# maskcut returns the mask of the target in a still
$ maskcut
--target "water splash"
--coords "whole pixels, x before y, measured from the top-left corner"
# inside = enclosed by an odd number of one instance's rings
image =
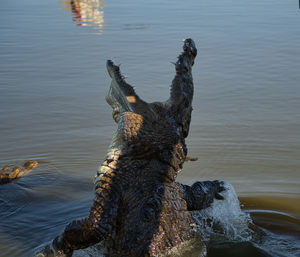
[[[224,196],[224,200],[215,200],[211,207],[205,209],[200,211],[192,211],[194,222],[195,220],[197,229],[201,235],[205,240],[216,240],[224,239],[232,241],[249,241],[252,239],[252,235],[253,231],[249,228],[249,224],[252,224],[252,219],[251,221],[250,215],[243,212],[240,207],[240,203],[237,197],[237,195],[232,185],[226,182],[225,184],[226,191],[220,193]]]
[[[104,250],[103,246],[103,242],[101,242],[93,246],[89,247],[88,248],[74,251],[73,255],[71,256],[76,257],[91,257],[95,256],[100,257],[104,257],[104,253],[103,250]]]

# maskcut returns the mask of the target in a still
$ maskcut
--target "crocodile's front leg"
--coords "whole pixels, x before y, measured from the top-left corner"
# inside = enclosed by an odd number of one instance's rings
[[[113,227],[115,222],[115,218],[117,214],[120,198],[118,193],[101,189],[102,197],[97,197],[92,206],[90,212],[89,217],[73,221],[67,226],[62,234],[54,239],[51,246],[49,245],[33,256],[39,257],[48,257],[52,256],[61,257],[71,257],[74,250],[86,248],[97,243],[110,236]]]
[[[34,254],[34,257],[68,257],[72,256],[74,250],[81,248],[85,248],[102,240],[102,235],[99,233],[97,231],[91,223],[89,218],[84,218],[73,221],[66,227],[64,231],[61,235],[56,237],[51,244],[46,246]]]
[[[72,256],[73,250],[87,247],[91,244],[99,242],[102,238],[101,234],[96,231],[94,227],[91,223],[90,218],[82,218],[84,219],[79,219],[71,222],[65,229],[62,235],[58,236],[53,240],[52,245],[52,251],[54,251],[55,256]]]
[[[209,181],[195,182],[192,186],[184,185],[183,184],[184,190],[184,198],[187,203],[187,207],[189,211],[198,210],[200,210],[208,207],[213,203],[214,199],[224,200],[223,196],[219,194],[221,192],[225,190],[223,181],[214,180],[216,181]]]

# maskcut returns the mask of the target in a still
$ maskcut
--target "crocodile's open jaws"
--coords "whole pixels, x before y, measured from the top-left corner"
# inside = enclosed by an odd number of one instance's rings
[[[219,181],[211,181],[197,182],[190,186],[175,182],[178,173],[182,168],[187,155],[187,148],[184,140],[188,136],[191,117],[193,93],[192,67],[197,54],[197,50],[192,39],[185,39],[183,49],[175,65],[176,75],[172,82],[170,96],[165,102],[145,103],[135,92],[132,86],[126,83],[120,72],[119,68],[111,61],[107,61],[107,69],[112,81],[106,99],[113,109],[113,117],[117,124],[117,130],[113,138],[106,157],[98,171],[95,180],[95,198],[88,217],[71,222],[65,229],[62,234],[54,239],[52,243],[35,255],[38,256],[71,256],[74,250],[88,247],[104,240],[105,256],[126,257],[159,256],[174,256],[176,251],[189,242],[193,241],[196,237],[191,211],[206,208],[216,199],[223,199],[219,192],[224,190],[223,183]],[[205,254],[205,245],[201,244],[203,257]]]

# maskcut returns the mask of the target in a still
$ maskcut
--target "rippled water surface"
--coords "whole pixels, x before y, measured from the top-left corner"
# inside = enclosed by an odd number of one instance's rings
[[[30,256],[32,249],[48,241],[61,232],[65,225],[73,219],[87,215],[93,196],[92,180],[96,170],[106,153],[115,125],[111,117],[111,109],[105,101],[109,80],[105,67],[106,60],[111,59],[120,64],[128,82],[134,85],[139,95],[147,101],[160,101],[168,98],[169,86],[174,75],[173,61],[180,52],[183,38],[190,37],[196,42],[199,52],[193,71],[195,89],[194,108],[188,144],[190,157],[198,157],[198,161],[186,163],[178,181],[189,184],[196,180],[219,179],[231,182],[237,192],[245,212],[251,216],[261,238],[250,242],[233,242],[219,241],[209,248],[209,256],[282,256],[289,257],[300,256],[300,55],[300,11],[296,0],[235,1],[231,0],[152,1],[88,0],[61,1],[51,0],[5,0],[1,2],[0,15],[0,166],[22,164],[25,160],[32,159],[39,161],[39,167],[29,175],[16,182],[0,186],[0,256]]]

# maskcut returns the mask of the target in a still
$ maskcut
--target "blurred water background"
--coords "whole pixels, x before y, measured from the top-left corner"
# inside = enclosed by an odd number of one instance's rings
[[[93,196],[93,178],[97,168],[103,159],[116,126],[111,117],[111,110],[105,100],[110,81],[105,68],[106,59],[112,59],[121,65],[121,69],[128,82],[135,86],[138,94],[147,101],[161,101],[168,98],[169,86],[174,75],[173,62],[181,50],[182,44],[181,40],[187,37],[193,38],[198,48],[198,55],[193,71],[195,90],[191,128],[187,142],[190,156],[199,158],[197,162],[187,162],[177,181],[190,184],[196,180],[219,179],[228,181],[235,187],[245,212],[250,214],[256,224],[269,233],[269,242],[263,247],[273,249],[281,243],[281,248],[274,251],[271,256],[300,256],[300,46],[300,11],[296,0],[270,0],[238,1],[232,0],[144,1],[77,0],[69,1],[43,0],[3,0],[0,10],[0,166],[22,164],[25,160],[34,159],[40,163],[39,167],[29,175],[16,182],[0,186],[0,257],[30,256],[34,247],[48,241],[61,232],[65,225],[73,219],[87,215]],[[219,256],[215,250],[208,256]]]

